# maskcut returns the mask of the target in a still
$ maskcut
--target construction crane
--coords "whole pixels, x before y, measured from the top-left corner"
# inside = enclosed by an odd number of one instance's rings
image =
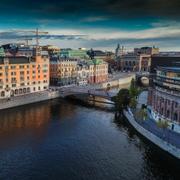
[[[34,40],[31,38],[25,37],[21,39],[17,39],[20,40],[24,40],[27,47],[28,45],[29,47],[29,41],[30,41]]]
[[[18,32],[31,33],[35,34],[36,36],[36,47],[38,50],[39,46],[39,36],[40,34],[44,34],[44,35],[48,34],[48,32],[40,31],[38,29],[37,27],[35,31],[23,30],[18,30]],[[32,40],[32,38],[26,38],[25,39],[28,45],[28,40]],[[25,36],[27,37],[27,35]]]

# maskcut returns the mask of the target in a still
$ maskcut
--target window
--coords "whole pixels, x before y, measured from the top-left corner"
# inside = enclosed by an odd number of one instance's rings
[[[4,97],[5,96],[5,92],[3,90],[1,93],[1,97]]]
[[[16,69],[16,66],[11,66],[11,69]]]
[[[24,75],[24,71],[20,71],[20,75]]]
[[[16,75],[16,72],[11,72],[12,77],[14,75]]]

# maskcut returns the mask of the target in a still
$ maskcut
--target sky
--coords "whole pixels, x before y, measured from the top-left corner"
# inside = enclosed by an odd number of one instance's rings
[[[118,44],[125,46],[126,50],[130,50],[135,47],[150,46],[157,46],[163,51],[180,51],[180,0],[1,0],[0,5],[0,44],[11,42],[23,42],[23,38],[29,36],[34,38],[34,33],[28,32],[36,29],[37,28],[41,31],[46,31],[49,35],[42,35],[40,40],[41,44],[47,44],[56,45],[62,48],[77,48],[81,47],[108,50],[114,50]]]

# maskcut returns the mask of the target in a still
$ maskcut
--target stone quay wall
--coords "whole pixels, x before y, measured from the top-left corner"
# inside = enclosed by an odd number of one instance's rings
[[[101,84],[101,88],[104,89],[108,87],[114,87],[127,84],[130,84],[132,79],[135,79],[135,75],[131,75],[131,76],[119,78],[119,79],[109,81]]]
[[[124,110],[124,114],[127,119],[132,126],[141,134],[146,138],[159,147],[173,156],[179,159],[180,159],[180,149],[172,145],[160,138],[155,135],[149,131],[144,128],[136,122],[134,118],[132,113],[129,112]]]
[[[42,92],[38,92],[25,95],[14,97],[9,98],[11,99],[4,99],[0,100],[0,110],[10,108],[24,105],[28,104],[35,103],[48,100],[53,99],[60,97],[60,95],[59,91],[40,91]]]

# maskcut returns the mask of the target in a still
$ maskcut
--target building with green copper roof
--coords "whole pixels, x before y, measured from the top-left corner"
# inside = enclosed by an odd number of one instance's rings
[[[5,52],[3,47],[0,47],[0,57],[4,57],[5,56]]]
[[[80,49],[76,50],[68,49],[67,50],[65,49],[63,50],[61,50],[59,54],[61,56],[59,57],[73,58],[78,58],[76,59],[80,58],[83,59],[87,59],[88,57],[87,52],[84,50],[78,50]]]

